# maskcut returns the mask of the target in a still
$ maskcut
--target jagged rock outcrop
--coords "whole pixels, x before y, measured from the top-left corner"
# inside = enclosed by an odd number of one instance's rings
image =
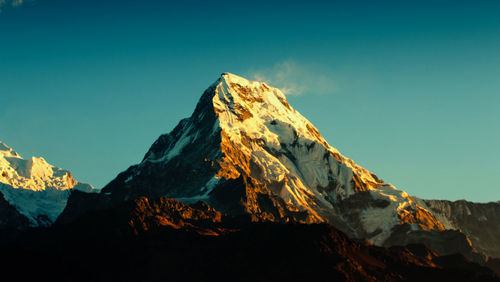
[[[454,230],[458,230],[464,233],[469,239],[471,243],[477,250],[486,254],[491,257],[500,258],[500,202],[480,203],[475,203],[463,200],[454,201],[438,200],[417,200],[436,216],[444,225],[447,229]]]
[[[389,238],[383,245],[387,247],[396,246],[405,246],[411,244],[424,244],[441,255],[450,255],[460,253],[468,259],[475,262],[483,264],[489,259],[484,253],[478,252],[471,243],[468,237],[462,232],[455,230],[446,230],[442,231],[432,230],[428,231],[422,230],[416,230],[412,229],[411,225],[405,224],[395,227]]]

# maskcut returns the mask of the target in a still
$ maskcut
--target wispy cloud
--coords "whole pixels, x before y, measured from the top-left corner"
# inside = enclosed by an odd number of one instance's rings
[[[322,69],[310,65],[300,64],[292,60],[288,60],[264,69],[249,71],[252,78],[256,80],[265,82],[274,87],[280,88],[284,94],[289,95],[317,94],[321,95],[334,93],[338,91],[338,86],[335,82],[332,74]]]
[[[17,7],[21,5],[27,1],[25,0],[0,0],[0,12],[6,7]]]

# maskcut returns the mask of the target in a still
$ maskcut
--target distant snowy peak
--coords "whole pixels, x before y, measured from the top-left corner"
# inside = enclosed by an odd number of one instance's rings
[[[11,148],[4,143],[0,141],[0,157],[9,157],[20,158],[20,156]]]
[[[79,183],[73,177],[71,173],[67,170],[55,167],[48,163],[41,157],[32,157],[29,159],[24,159],[12,149],[0,141],[0,182],[11,186],[14,188],[20,188],[35,191],[42,191],[48,189],[65,190],[74,188]],[[91,186],[82,187],[82,185],[78,185],[77,189],[82,189],[85,191],[93,190]]]
[[[54,221],[64,208],[69,196],[70,190],[75,189],[84,192],[91,192],[94,188],[90,185],[76,181],[68,170],[55,167],[46,162],[42,157],[33,157],[29,159],[24,159],[11,148],[2,142],[0,142],[0,192],[5,200],[11,205],[20,213],[28,218],[32,226],[36,226],[40,224],[47,225]],[[0,222],[2,219],[2,215],[0,215]]]

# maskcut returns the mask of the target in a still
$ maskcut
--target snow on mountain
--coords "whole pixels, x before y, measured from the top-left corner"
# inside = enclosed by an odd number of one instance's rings
[[[48,225],[55,221],[66,205],[71,190],[78,190],[84,192],[91,192],[93,189],[91,185],[79,182],[74,179],[69,171],[52,166],[42,158],[33,157],[29,159],[24,159],[16,152],[5,144],[0,141],[0,193],[6,201],[29,220],[31,226]],[[0,221],[6,220],[0,214]]]
[[[192,116],[182,120],[172,132],[161,136],[152,146],[141,163],[131,167],[103,189],[103,193],[119,201],[143,196],[167,196],[187,202],[203,199],[216,208],[224,212],[248,214],[255,220],[314,222],[329,222],[352,236],[369,239],[376,244],[383,244],[397,224],[410,224],[414,230],[444,230],[443,225],[428,211],[412,200],[408,194],[383,181],[342,154],[328,143],[308,120],[290,106],[281,91],[264,83],[248,80],[230,73],[225,73],[204,92]]]

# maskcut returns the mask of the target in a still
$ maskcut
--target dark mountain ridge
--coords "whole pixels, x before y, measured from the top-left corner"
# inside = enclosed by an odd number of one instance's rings
[[[288,224],[252,222],[250,217],[233,217],[222,214],[200,201],[190,206],[171,199],[162,198],[152,199],[142,197],[135,200],[122,203],[111,209],[92,212],[68,224],[57,224],[50,228],[38,228],[16,234],[1,232],[0,249],[2,253],[0,264],[4,275],[15,274],[19,281],[48,278],[52,281],[215,281],[227,280],[238,281],[296,281],[328,279],[343,281],[414,281],[430,278],[463,281],[500,281],[491,270],[471,262],[459,255],[441,256],[422,245],[388,248],[378,247],[362,241],[355,241],[328,224]],[[33,262],[30,271],[24,271],[25,265],[18,262],[27,260]]]

